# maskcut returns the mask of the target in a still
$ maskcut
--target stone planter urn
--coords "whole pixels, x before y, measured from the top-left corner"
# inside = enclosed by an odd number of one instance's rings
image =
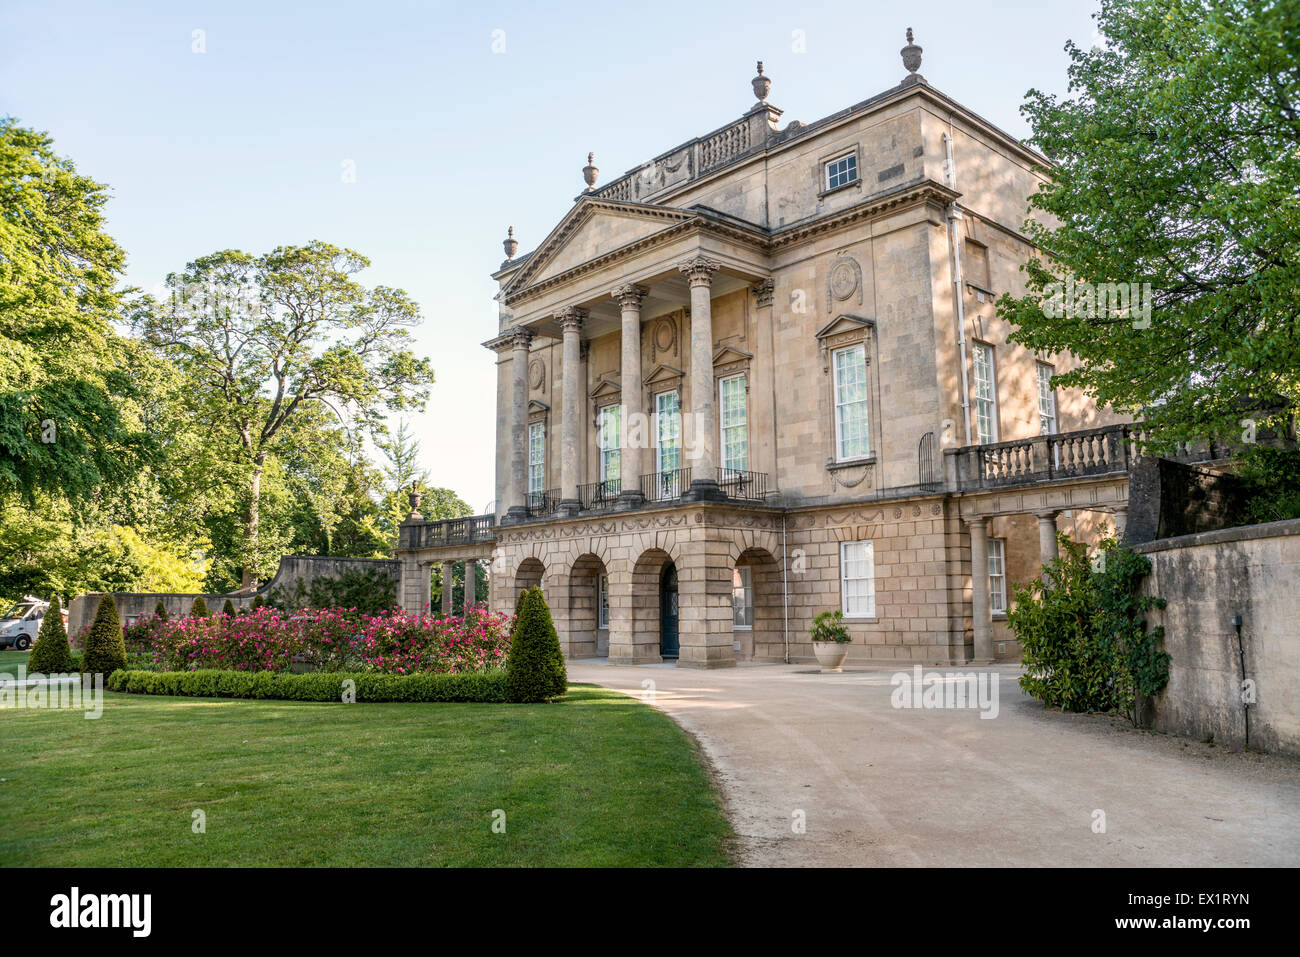
[[[812,642],[815,655],[820,665],[822,673],[840,673],[851,646],[849,642],[823,641]]]

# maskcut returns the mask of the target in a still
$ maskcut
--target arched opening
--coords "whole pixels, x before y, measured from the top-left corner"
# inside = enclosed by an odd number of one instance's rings
[[[782,660],[785,652],[784,646],[782,586],[779,562],[766,550],[761,548],[749,548],[738,557],[732,571],[733,643],[737,660]]]
[[[675,613],[678,607],[676,599],[676,568],[670,555],[661,549],[656,548],[645,551],[635,563],[632,574],[631,603],[631,630],[632,654],[628,656],[638,661],[652,661],[677,656],[679,645],[679,635],[675,620],[665,620],[664,609]]]
[[[542,586],[545,571],[545,567],[541,561],[534,557],[529,557],[521,561],[516,572],[515,579],[514,597],[517,601],[519,593],[530,588]]]
[[[604,563],[595,554],[585,554],[575,561],[570,574],[569,601],[569,630],[568,643],[571,657],[607,657],[609,653],[609,577]]]

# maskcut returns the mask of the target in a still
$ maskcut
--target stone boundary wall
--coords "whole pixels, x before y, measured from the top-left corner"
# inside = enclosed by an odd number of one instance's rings
[[[237,609],[251,605],[259,594],[267,601],[277,588],[294,589],[300,580],[308,590],[316,579],[340,577],[348,571],[388,567],[394,579],[400,575],[401,561],[390,559],[370,559],[306,556],[282,556],[275,577],[255,591],[201,595],[211,612],[219,612],[228,598]],[[121,622],[125,624],[132,619],[153,614],[160,599],[172,618],[186,616],[200,594],[196,593],[113,593]],[[91,593],[73,598],[69,605],[68,620],[69,635],[73,636],[92,621],[102,593]]]
[[[1150,624],[1165,627],[1165,649],[1172,655],[1170,685],[1144,708],[1146,722],[1158,730],[1204,739],[1212,733],[1215,742],[1241,748],[1246,740],[1246,713],[1242,701],[1242,650],[1245,658],[1245,676],[1255,683],[1257,702],[1249,707],[1249,745],[1253,749],[1300,756],[1300,519],[1167,538],[1134,547],[1152,561],[1153,569],[1142,585],[1144,592],[1166,599],[1166,609],[1151,613]],[[1240,649],[1232,617],[1242,616]]]
[[[1147,542],[1223,529],[1242,521],[1243,495],[1240,481],[1220,464],[1212,463],[1193,464],[1166,458],[1147,458],[1131,468],[1130,477],[1127,537],[1133,542]]]

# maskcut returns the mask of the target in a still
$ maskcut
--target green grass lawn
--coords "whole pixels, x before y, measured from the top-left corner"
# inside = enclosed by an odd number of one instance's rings
[[[733,834],[693,742],[669,718],[628,696],[577,684],[561,702],[547,705],[305,703],[169,698],[107,693],[102,718],[88,721],[79,711],[0,709],[0,866],[225,866],[230,865],[357,866],[720,866],[729,864]],[[206,813],[206,834],[192,833],[192,811]],[[493,833],[493,811],[505,811],[505,833]]]
[[[0,651],[0,675],[16,675],[18,664],[26,665],[30,657],[30,651],[17,651],[11,649]]]

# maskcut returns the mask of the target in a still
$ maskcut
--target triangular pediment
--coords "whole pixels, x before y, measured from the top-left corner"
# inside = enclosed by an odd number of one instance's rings
[[[594,388],[589,392],[589,398],[598,399],[602,397],[617,395],[621,393],[621,385],[619,379],[608,376],[601,376],[597,381]]]
[[[826,325],[816,334],[816,338],[823,339],[845,333],[869,329],[873,324],[872,320],[858,316],[845,314],[839,316]]]
[[[731,345],[725,345],[716,351],[713,357],[713,363],[715,366],[731,364],[737,362],[745,362],[753,359],[753,354],[739,349]]]
[[[530,414],[537,412],[550,412],[550,405],[538,399],[531,399],[528,404],[528,410]]]
[[[684,371],[668,364],[659,364],[644,378],[644,384],[650,386],[659,383],[670,383],[680,380],[684,375]]]
[[[531,255],[509,286],[510,293],[554,277],[593,259],[600,257],[694,218],[696,214],[676,207],[656,206],[582,197]]]

